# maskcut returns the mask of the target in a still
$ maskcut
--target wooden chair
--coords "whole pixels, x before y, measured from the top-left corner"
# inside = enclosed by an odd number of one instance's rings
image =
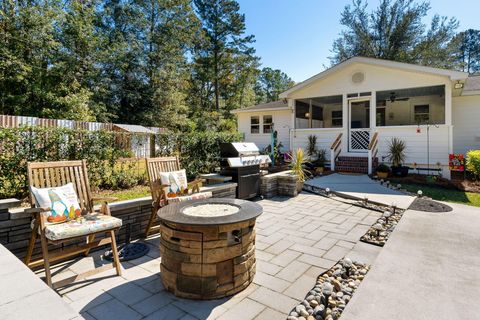
[[[145,235],[146,237],[151,233],[159,231],[159,226],[153,226],[154,222],[156,221],[157,211],[163,206],[168,204],[168,201],[182,201],[208,198],[212,197],[212,192],[200,192],[200,185],[203,181],[201,179],[197,179],[188,183],[188,189],[192,190],[192,194],[173,198],[168,198],[164,191],[165,188],[169,186],[168,184],[162,184],[160,174],[164,172],[181,171],[179,159],[175,155],[175,157],[146,158],[146,163],[149,182],[153,202],[152,205],[152,211],[146,230]]]
[[[33,268],[43,265],[45,269],[46,283],[53,288],[60,287],[77,280],[81,280],[87,277],[115,266],[117,275],[121,275],[121,266],[119,261],[115,237],[115,231],[121,227],[122,220],[111,216],[107,200],[112,202],[113,198],[94,198],[91,193],[85,160],[79,161],[39,162],[28,163],[28,180],[31,187],[41,188],[58,187],[70,183],[74,186],[82,212],[82,217],[89,218],[74,229],[75,236],[60,237],[52,237],[52,229],[58,230],[69,227],[69,221],[58,224],[49,224],[45,212],[49,212],[51,208],[38,208],[33,194],[30,191],[30,200],[32,208],[25,211],[32,214],[34,221],[31,236],[28,247],[25,263],[28,267]],[[108,264],[82,274],[74,276],[52,284],[50,268],[50,263],[81,253],[88,255],[91,249],[102,245],[111,244],[114,261]],[[73,245],[61,250],[49,251],[48,244],[58,245],[76,239],[86,239],[86,243]],[[33,251],[37,237],[40,237],[43,259],[31,261]],[[104,201],[99,212],[94,212],[93,201]],[[106,238],[95,240],[96,234],[107,234]]]

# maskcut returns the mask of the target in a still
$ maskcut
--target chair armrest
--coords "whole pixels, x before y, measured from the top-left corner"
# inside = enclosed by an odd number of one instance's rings
[[[198,183],[203,183],[204,180],[202,179],[194,179],[196,180],[187,183],[189,187],[192,186],[200,184]]]
[[[36,207],[34,208],[28,208],[24,210],[25,213],[34,214],[46,212],[51,211],[51,208],[47,207]]]

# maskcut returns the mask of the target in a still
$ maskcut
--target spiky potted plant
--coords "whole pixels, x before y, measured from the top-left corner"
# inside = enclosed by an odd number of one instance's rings
[[[292,158],[292,160],[290,164],[291,172],[292,175],[296,176],[296,187],[297,193],[301,192],[306,177],[306,173],[304,168],[303,166],[306,161],[304,152],[302,148],[298,148],[295,152]]]
[[[406,156],[405,149],[406,151],[406,142],[398,138],[395,137],[390,140],[388,147],[388,152],[387,157],[391,164],[392,176],[399,176],[404,177],[408,175],[409,166],[403,166]]]

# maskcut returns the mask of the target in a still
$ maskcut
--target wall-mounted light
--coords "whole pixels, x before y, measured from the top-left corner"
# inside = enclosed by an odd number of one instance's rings
[[[308,111],[306,114],[305,112],[305,117],[308,118],[310,117],[310,113]]]
[[[462,89],[464,85],[464,84],[459,81],[456,81],[458,82],[454,84],[454,88],[457,89]]]

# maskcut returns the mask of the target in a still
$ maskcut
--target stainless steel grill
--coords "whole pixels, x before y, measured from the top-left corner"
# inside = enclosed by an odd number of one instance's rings
[[[242,142],[235,142],[233,143],[223,143],[220,145],[221,161],[221,175],[231,176],[233,181],[237,183],[237,198],[242,199],[248,199],[259,195],[260,181],[260,166],[267,166],[272,161],[268,155],[261,155],[259,149],[254,143]]]

